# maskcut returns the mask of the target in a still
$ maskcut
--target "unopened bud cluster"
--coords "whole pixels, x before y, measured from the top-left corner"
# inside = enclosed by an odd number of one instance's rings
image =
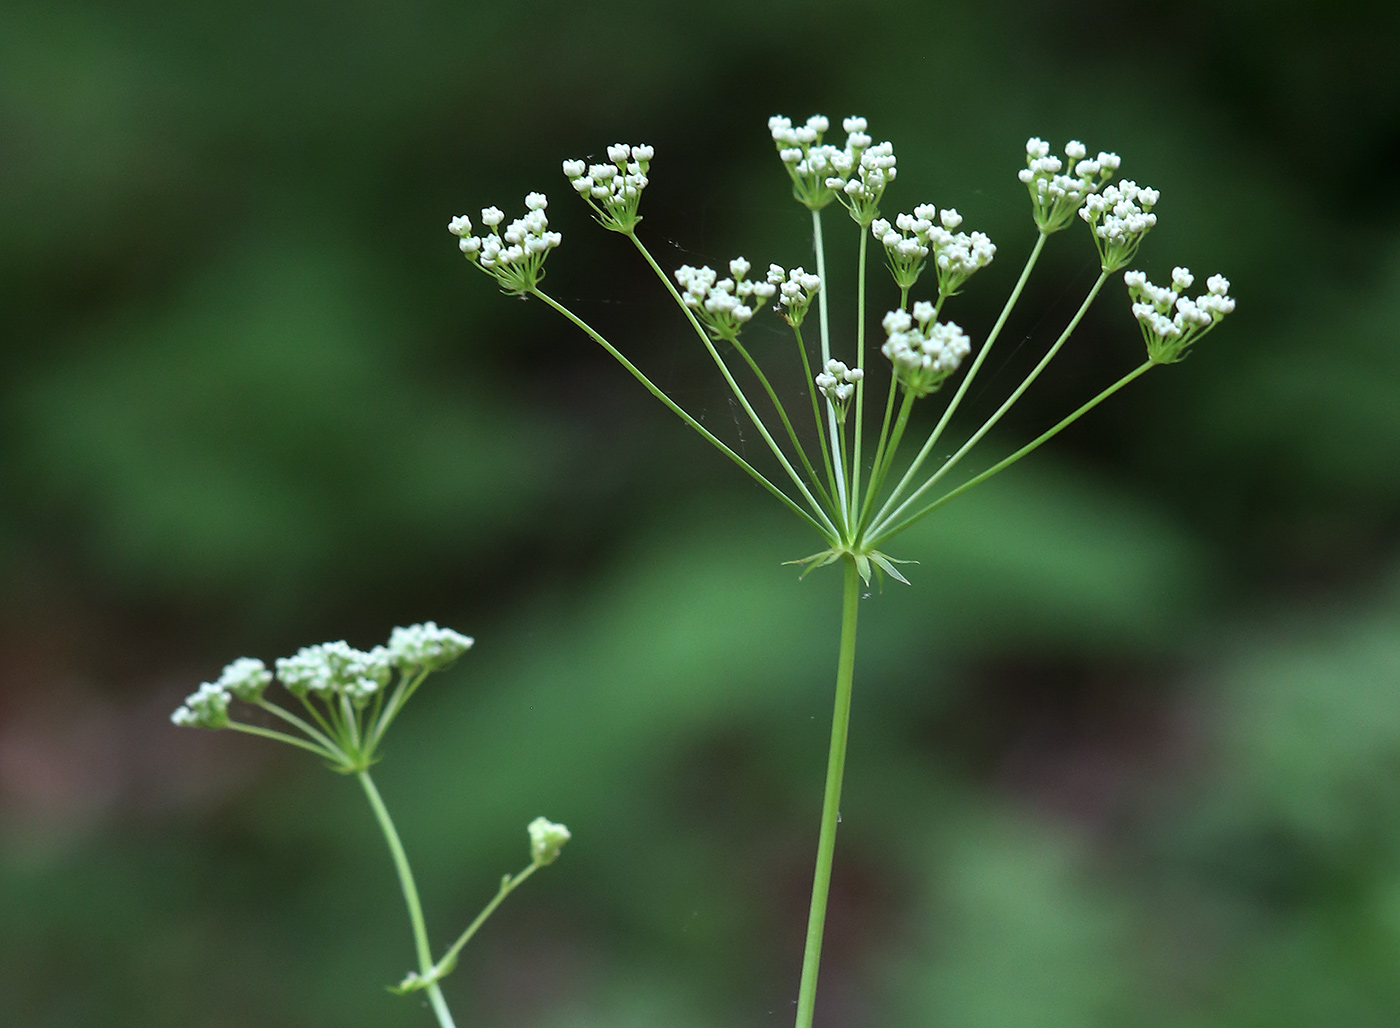
[[[648,183],[647,172],[654,153],[653,146],[616,143],[607,148],[608,162],[588,165],[582,160],[565,160],[561,168],[574,190],[587,201],[594,210],[596,218],[605,228],[624,233],[632,232],[641,218],[638,211],[641,195]]]
[[[817,388],[826,398],[836,412],[839,420],[843,422],[850,402],[854,395],[856,387],[864,378],[864,371],[859,368],[850,368],[839,360],[831,359],[826,362],[824,370],[813,377]]]
[[[1113,272],[1122,268],[1133,258],[1144,236],[1155,226],[1157,218],[1152,209],[1160,199],[1159,190],[1139,186],[1130,179],[1110,186],[1087,198],[1079,213],[1080,217],[1090,225],[1104,272]]]
[[[811,210],[820,210],[838,197],[860,225],[869,225],[878,214],[878,203],[886,187],[897,177],[897,163],[890,141],[874,144],[865,118],[852,116],[843,120],[843,128],[847,134],[844,148],[822,143],[822,137],[829,127],[829,120],[823,115],[813,115],[802,127],[794,127],[789,117],[775,116],[769,119],[768,128],[792,181],[794,196]]]
[[[881,323],[888,337],[881,350],[891,361],[897,378],[901,385],[916,397],[922,397],[936,390],[959,366],[971,349],[969,339],[955,322],[937,322],[935,306],[925,300],[914,304],[912,313],[901,310],[888,312]]]
[[[819,276],[805,271],[801,265],[785,273],[779,265],[771,264],[767,278],[769,282],[778,285],[780,312],[793,328],[800,327],[822,284]]]
[[[1132,301],[1132,312],[1139,322],[1150,358],[1156,363],[1172,363],[1183,358],[1188,347],[1234,310],[1235,302],[1228,294],[1230,283],[1223,275],[1213,275],[1207,281],[1207,292],[1192,299],[1179,295],[1194,284],[1194,276],[1184,266],[1173,269],[1171,288],[1153,285],[1142,271],[1128,271],[1123,275]]]
[[[752,318],[757,307],[774,296],[782,279],[782,269],[773,264],[765,281],[754,281],[746,278],[752,266],[746,259],[739,257],[729,262],[730,277],[719,279],[716,271],[708,266],[697,268],[685,265],[675,271],[674,276],[681,290],[682,301],[715,338],[732,340],[737,337],[740,328]]]
[[[544,274],[543,265],[549,251],[561,244],[561,233],[549,230],[545,211],[548,201],[544,194],[532,191],[525,199],[526,215],[511,222],[502,233],[499,229],[505,214],[494,206],[481,210],[481,221],[488,231],[484,236],[472,235],[472,221],[465,215],[454,217],[448,224],[449,232],[458,237],[460,251],[478,267],[495,278],[506,293],[522,296],[537,287]]]
[[[1080,141],[1070,141],[1064,149],[1070,171],[1065,171],[1066,163],[1056,156],[1050,155],[1048,142],[1033,136],[1026,144],[1027,167],[1018,173],[1019,180],[1027,185],[1033,205],[1035,221],[1042,232],[1047,234],[1064,229],[1086,199],[1112,178],[1122,162],[1118,154],[1101,152],[1093,159],[1087,158],[1087,148]]]
[[[266,700],[265,693],[274,676],[259,659],[242,657],[226,666],[217,681],[201,685],[171,716],[175,725],[216,729],[231,726],[264,734],[269,731],[233,722],[228,712],[233,698],[258,707],[302,729],[314,749],[346,770],[359,770],[372,761],[375,748],[385,729],[427,674],[447,667],[474,644],[471,638],[429,622],[394,630],[388,643],[363,652],[342,640],[304,647],[292,656],[275,661],[276,679],[307,708],[320,730]],[[304,742],[284,735],[283,741]]]
[[[890,269],[896,284],[903,290],[911,289],[923,271],[927,258],[933,254],[940,296],[948,296],[956,292],[973,273],[991,263],[997,248],[983,232],[970,233],[958,231],[963,219],[956,209],[946,209],[940,213],[933,204],[915,206],[912,214],[898,213],[893,226],[886,219],[876,219],[871,225],[872,233],[885,249]]]
[[[542,866],[555,862],[563,845],[572,837],[569,829],[563,824],[553,822],[540,815],[527,825],[532,863]]]

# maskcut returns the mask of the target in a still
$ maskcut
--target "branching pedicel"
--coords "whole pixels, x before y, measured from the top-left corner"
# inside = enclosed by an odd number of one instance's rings
[[[862,117],[844,119],[844,146],[825,143],[830,121],[818,114],[799,126],[778,115],[768,125],[796,199],[811,212],[815,272],[772,264],[762,278],[750,277],[753,266],[742,256],[729,262],[726,276],[708,267],[682,266],[670,279],[635,233],[654,148],[614,143],[601,163],[565,160],[563,173],[603,227],[626,237],[668,290],[781,470],[776,483],[717,438],[652,382],[599,332],[541,289],[544,259],[561,240],[548,226],[542,194],[527,196],[528,214],[497,237],[502,215],[495,207],[482,210],[487,236],[473,236],[469,217],[454,218],[449,226],[465,256],[510,294],[537,298],[560,313],[615,357],[645,388],[817,533],[825,548],[798,561],[803,573],[837,562],[844,564],[843,615],[830,752],[797,1016],[798,1028],[811,1026],[846,747],[860,582],[880,574],[907,581],[881,548],[934,509],[1019,460],[1152,367],[1177,361],[1234,307],[1227,279],[1213,275],[1205,294],[1192,300],[1177,295],[1193,283],[1189,270],[1175,268],[1171,289],[1152,285],[1138,270],[1124,275],[1147,348],[1147,360],[1016,451],[939,496],[928,497],[1034,382],[1065,344],[1110,275],[1125,268],[1155,223],[1159,192],[1130,181],[1111,183],[1121,164],[1117,154],[1101,152],[1091,159],[1082,142],[1068,142],[1062,160],[1038,137],[1026,143],[1026,167],[1017,175],[1029,192],[1038,237],[1000,314],[932,430],[890,488],[914,403],[942,388],[971,354],[974,343],[959,325],[943,318],[943,307],[997,252],[986,234],[961,232],[962,215],[924,203],[890,220],[880,217],[880,203],[899,170],[891,143],[875,143]],[[1088,225],[1102,272],[1055,342],[994,413],[943,463],[929,472],[926,463],[995,344],[1050,236],[1073,225],[1076,215]],[[791,327],[808,389],[815,453],[803,441],[762,367],[740,340],[743,327],[776,296],[773,308]],[[827,304],[822,212],[835,201],[844,207],[859,230],[856,321],[837,359]],[[883,251],[900,300],[881,322],[886,337],[880,351],[891,363],[874,449],[866,448],[867,244],[872,237]],[[744,363],[777,417],[776,425],[761,417],[725,359],[730,350]],[[819,308],[819,347],[812,355],[802,330],[814,298]],[[910,304],[910,295],[931,266],[935,282],[929,297]]]
[[[293,656],[276,660],[276,678],[302,709],[304,717],[268,700],[265,695],[274,677],[261,660],[243,657],[228,665],[216,682],[202,684],[171,717],[175,725],[213,729],[230,729],[274,739],[321,756],[334,771],[357,776],[390,848],[410,918],[419,968],[390,990],[400,994],[425,990],[441,1028],[454,1026],[438,982],[455,968],[459,953],[499,904],[538,868],[554,861],[570,834],[567,828],[539,816],[527,826],[531,862],[515,876],[505,875],[495,896],[438,961],[433,960],[417,889],[407,857],[390,815],[369,773],[387,729],[429,674],[449,667],[475,643],[473,639],[430,622],[393,630],[387,645],[360,652],[343,641],[304,647]],[[229,710],[234,699],[265,712],[295,730],[295,734],[232,719]]]

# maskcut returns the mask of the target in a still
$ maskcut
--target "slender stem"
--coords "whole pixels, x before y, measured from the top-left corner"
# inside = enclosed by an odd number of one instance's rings
[[[298,747],[326,758],[336,763],[343,763],[345,758],[338,750],[330,749],[309,741],[275,730],[235,721],[228,721],[225,727],[285,743]]]
[[[817,390],[802,336],[798,326],[793,326],[811,401],[813,415],[821,450],[822,461],[828,477],[829,495],[833,494],[836,490],[833,467],[827,443],[826,429],[821,416]]]
[[[1104,390],[1052,427],[1001,461],[937,499],[919,511],[884,531],[868,544],[876,548],[884,540],[898,533],[957,496],[993,476],[1030,453],[1089,411],[1156,365],[1154,361],[1149,360]]]
[[[811,1028],[831,874],[847,743],[852,689],[860,581],[854,557],[846,555],[840,644],[830,747],[818,849],[796,1016],[796,1028]]]
[[[812,526],[818,533],[832,541],[836,540],[837,534],[832,526],[821,524],[734,451],[706,429],[631,363],[628,359],[600,334],[575,314],[546,294],[536,288],[533,294],[565,317],[586,333],[620,363],[650,392],[688,425],[740,467],[792,511]]]
[[[861,507],[860,516],[857,520],[858,527],[865,525],[865,519],[877,494],[883,475],[882,470],[886,460],[886,448],[889,442],[889,434],[895,398],[897,391],[898,377],[892,366],[885,412],[872,466],[865,499]],[[906,408],[909,401],[906,396]]]
[[[315,722],[319,725],[326,735],[334,739],[340,735],[331,724],[327,717],[323,716],[312,703],[306,693],[298,693],[297,697]]]
[[[255,704],[260,708],[296,727],[317,743],[324,747],[329,751],[335,751],[339,748],[332,739],[302,719],[265,699],[258,699]]]
[[[426,977],[432,973],[433,963],[420,901],[410,866],[402,844],[388,811],[368,772],[363,770],[356,773],[387,842],[399,879],[411,923],[420,974]],[[438,984],[434,981],[426,989],[431,1004],[441,1028],[456,1028]]]
[[[884,451],[882,459],[877,459],[876,466],[873,470],[867,498],[862,511],[862,517],[858,530],[858,538],[863,537],[865,528],[869,526],[874,503],[895,459],[910,417],[915,399],[914,393],[906,391],[887,447]]]
[[[1096,297],[1108,277],[1108,272],[1101,272],[1094,285],[1066,327],[1056,341],[1021,383],[996,411],[939,469],[888,516],[876,525],[873,535],[884,536],[886,527],[895,520],[962,459],[1019,399],[1054,357],[1073,332]]]
[[[856,423],[854,429],[853,455],[851,466],[851,512],[848,523],[855,525],[858,521],[858,513],[860,508],[863,407],[865,380],[864,375],[856,385],[855,404]],[[870,233],[865,226],[859,226],[860,236],[858,266],[857,351],[856,367],[864,369],[866,306],[866,273],[867,245]]]
[[[984,344],[937,424],[911,464],[873,520],[879,522],[886,520],[889,513],[931,452],[975,378],[1018,300],[1049,236],[1041,232],[1014,287]]]
[[[747,349],[736,338],[729,340],[760,382],[781,420],[807,474],[815,488],[821,496],[826,507],[830,507],[830,498],[823,485],[796,433],[784,408],[769,380]]]
[[[675,286],[634,232],[630,232],[626,235],[643,256],[689,321],[709,353],[735,397],[767,445],[818,518],[829,520],[821,504],[817,501],[754,409],[718,351],[710,337],[694,313],[685,303]],[[835,526],[829,528],[834,532]]]
[[[829,286],[826,269],[821,217],[820,210],[812,210],[814,246],[817,266],[817,274],[821,281],[818,297],[822,365],[823,371],[831,356],[830,333],[830,321],[827,297]],[[841,451],[835,441],[838,437],[837,419],[832,405],[827,403],[827,415],[834,474],[838,496],[837,511],[843,528],[849,531],[845,477]]]
[[[446,973],[452,969],[453,963],[462,949],[506,897],[542,865],[533,863],[513,877],[507,876],[503,881],[496,895],[467,927],[438,963],[437,968]]]

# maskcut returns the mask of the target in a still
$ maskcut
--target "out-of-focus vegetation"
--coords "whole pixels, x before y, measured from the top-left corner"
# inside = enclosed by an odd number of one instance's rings
[[[462,260],[444,229],[448,216],[546,189],[565,244],[550,260],[549,285],[740,446],[731,411],[685,326],[625,245],[590,224],[558,166],[621,138],[657,146],[642,232],[671,262],[806,260],[805,228],[763,126],[768,114],[864,113],[901,158],[888,206],[954,205],[1001,248],[954,315],[976,339],[984,336],[1034,234],[1017,171],[1028,134],[1120,151],[1126,173],[1164,193],[1139,264],[1162,281],[1175,263],[1231,276],[1240,311],[1184,364],[1155,372],[1034,457],[897,540],[915,581],[863,604],[853,734],[818,1023],[995,1028],[1361,1028],[1400,1021],[1400,88],[1392,53],[1400,21],[1392,4],[748,4],[176,4],[6,0],[0,27],[0,1023],[47,1028],[427,1025],[427,1012],[384,991],[413,961],[388,857],[354,785],[270,743],[173,729],[167,712],[235,655],[276,656],[327,637],[369,646],[396,624],[431,617],[478,636],[478,649],[414,701],[377,772],[414,856],[434,938],[443,946],[525,854],[525,822],[544,813],[575,830],[567,854],[494,918],[445,987],[462,1024],[559,1028],[783,1024],[791,1015],[818,816],[838,618],[835,572],[799,580],[780,563],[814,546],[753,487],[549,312],[502,298]],[[997,457],[1140,360],[1138,333],[1117,285],[985,452]],[[970,405],[988,411],[1050,340],[1094,275],[1092,247],[1077,231],[1057,236]],[[855,240],[834,218],[833,267]],[[752,346],[790,344],[754,323]]]

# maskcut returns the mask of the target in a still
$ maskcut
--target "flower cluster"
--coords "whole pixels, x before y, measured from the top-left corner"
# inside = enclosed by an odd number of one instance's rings
[[[1091,227],[1104,272],[1114,272],[1124,267],[1134,256],[1144,236],[1156,223],[1156,215],[1150,212],[1160,198],[1159,190],[1139,186],[1130,179],[1107,187],[1101,192],[1088,198],[1079,212],[1080,217]]]
[[[887,141],[873,146],[865,118],[849,117],[842,121],[847,137],[843,148],[821,142],[830,122],[824,115],[813,115],[802,127],[794,127],[789,118],[775,115],[769,119],[768,128],[793,184],[793,196],[811,210],[820,210],[839,197],[860,225],[868,225],[878,214],[878,203],[887,185],[895,179],[897,170],[892,144]]]
[[[777,285],[779,292],[780,312],[792,327],[797,328],[801,325],[822,284],[819,276],[805,271],[801,266],[792,269],[785,274],[780,266],[771,264],[767,278],[769,282]]]
[[[474,639],[447,628],[439,628],[435,622],[430,621],[422,624],[393,628],[386,648],[392,665],[402,669],[419,669],[432,672],[444,669],[474,645]]]
[[[823,371],[817,374],[814,379],[817,388],[833,406],[840,422],[844,422],[849,403],[854,395],[856,385],[863,380],[864,372],[859,368],[849,368],[841,361],[830,359],[826,363]]]
[[[527,827],[530,843],[531,863],[541,866],[554,862],[563,846],[572,836],[566,825],[549,821],[546,817],[540,816],[531,821]]]
[[[922,301],[914,304],[912,314],[902,310],[888,312],[882,323],[888,337],[881,350],[891,361],[897,378],[901,385],[916,397],[925,396],[939,388],[945,379],[955,371],[971,349],[968,338],[956,323],[937,321],[934,304]]]
[[[831,160],[842,151],[834,146],[822,143],[822,137],[829,127],[829,119],[823,115],[812,115],[802,127],[794,127],[789,118],[777,115],[768,119],[768,128],[792,182],[793,194],[798,201],[813,211],[821,210],[835,198],[835,194],[826,184],[826,179],[834,170]]]
[[[652,146],[615,143],[607,148],[608,163],[588,165],[582,160],[565,160],[561,167],[574,190],[582,196],[594,210],[596,218],[604,227],[617,232],[630,233],[641,219],[638,209],[642,192],[648,183],[647,172],[655,151]]]
[[[361,651],[342,640],[303,647],[295,655],[275,661],[276,678],[310,715],[309,721],[269,701],[264,695],[274,676],[259,659],[243,657],[229,664],[215,682],[202,684],[171,716],[175,725],[216,729],[226,727],[283,741],[318,754],[343,771],[358,771],[370,766],[385,730],[428,674],[448,666],[474,643],[471,638],[429,622],[393,630],[388,645]],[[300,737],[231,719],[229,709],[234,698],[257,707],[300,731]]]
[[[290,693],[301,698],[314,695],[331,702],[343,695],[357,706],[363,706],[391,680],[393,665],[389,652],[384,646],[377,646],[369,651],[358,650],[342,640],[303,647],[293,657],[279,658],[276,662],[277,678]]]
[[[483,236],[473,236],[471,219],[465,215],[454,217],[448,224],[448,231],[459,238],[459,248],[476,266],[496,279],[505,293],[522,296],[536,288],[543,277],[543,265],[549,251],[561,243],[561,233],[549,230],[545,210],[548,201],[544,194],[533,192],[525,197],[527,215],[508,224],[503,233],[497,232],[505,216],[497,207],[483,208],[480,219],[489,232]]]
[[[707,266],[697,268],[685,265],[675,271],[674,276],[681,289],[682,302],[693,312],[714,338],[732,340],[737,337],[741,327],[753,317],[757,305],[770,299],[777,293],[779,283],[783,281],[781,268],[773,264],[765,281],[752,281],[745,278],[752,266],[746,259],[739,257],[729,261],[730,277],[719,279],[715,270]]]
[[[171,720],[177,726],[215,729],[223,727],[229,723],[228,710],[232,697],[226,689],[217,683],[203,683],[196,692],[189,695],[183,704],[172,713]]]
[[[871,225],[872,233],[885,249],[891,273],[897,285],[904,291],[913,287],[923,270],[929,254],[933,254],[938,277],[940,296],[949,296],[956,292],[973,273],[991,263],[997,248],[983,232],[969,234],[957,230],[964,219],[955,209],[946,209],[940,213],[933,204],[924,204],[914,208],[913,214],[898,213],[893,226],[886,219],[876,219]]]
[[[888,141],[873,145],[871,137],[866,133],[867,124],[865,118],[851,117],[843,120],[843,127],[848,134],[845,149],[832,157],[833,174],[825,180],[826,186],[834,191],[859,225],[868,226],[878,215],[878,205],[886,187],[897,178],[897,166],[892,144]]]
[[[1183,358],[1188,347],[1235,309],[1235,301],[1228,294],[1230,282],[1219,273],[1207,279],[1207,292],[1192,299],[1179,295],[1194,284],[1194,276],[1184,266],[1173,269],[1171,288],[1156,286],[1141,271],[1128,271],[1123,275],[1132,301],[1132,312],[1139,322],[1150,358],[1155,363],[1172,363]]]
[[[1122,161],[1117,154],[1101,152],[1093,159],[1087,158],[1087,148],[1080,141],[1070,141],[1065,148],[1071,173],[1065,173],[1065,163],[1058,157],[1050,155],[1048,142],[1033,136],[1026,144],[1027,167],[1018,173],[1018,177],[1028,188],[1033,204],[1034,218],[1043,235],[1058,231],[1069,225],[1074,214],[1089,196],[1095,194],[1113,176]]]

